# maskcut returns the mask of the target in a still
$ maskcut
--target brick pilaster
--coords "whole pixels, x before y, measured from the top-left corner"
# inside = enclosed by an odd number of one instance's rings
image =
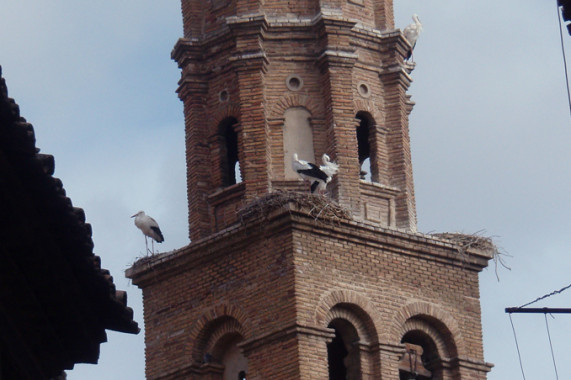
[[[408,120],[408,115],[410,108],[410,101],[407,92],[412,80],[404,66],[403,59],[405,52],[404,39],[400,34],[385,40],[387,46],[388,58],[380,75],[385,94],[385,127],[387,131],[386,142],[389,152],[388,170],[389,174],[389,185],[399,188],[402,192],[395,198],[396,216],[396,226],[407,230],[416,231],[416,214],[409,131]]]
[[[180,39],[173,51],[173,57],[183,70],[177,93],[184,104],[185,124],[186,163],[187,169],[187,194],[189,205],[189,221],[189,238],[193,240],[206,236],[211,232],[209,213],[207,198],[210,191],[212,178],[210,172],[208,138],[207,132],[208,118],[206,111],[206,95],[208,91],[208,69],[202,64],[202,47],[198,44],[185,39]]]

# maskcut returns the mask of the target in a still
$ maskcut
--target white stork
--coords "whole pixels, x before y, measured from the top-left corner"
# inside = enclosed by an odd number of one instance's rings
[[[154,240],[161,244],[164,240],[164,238],[157,222],[150,216],[146,215],[144,211],[141,211],[130,217],[135,218],[134,222],[136,226],[141,230],[145,237],[145,240],[147,253],[149,252],[148,245],[147,237],[151,238],[152,245],[152,249],[151,253],[154,254]]]
[[[323,154],[322,159],[322,164],[319,169],[327,175],[327,180],[324,182],[319,182],[318,189],[321,192],[325,192],[327,184],[331,181],[332,177],[338,172],[339,168],[338,164],[330,161],[330,157],[326,154]]]
[[[299,160],[297,153],[293,153],[292,168],[302,179],[307,180],[311,182],[311,192],[313,193],[322,182],[322,186],[324,187],[328,181],[328,175],[324,172],[316,165],[312,163],[303,160]]]
[[[422,30],[422,25],[418,16],[415,13],[412,17],[413,23],[412,23],[404,28],[403,33],[404,36],[411,46],[411,48],[408,53],[406,60],[411,58],[417,41]]]

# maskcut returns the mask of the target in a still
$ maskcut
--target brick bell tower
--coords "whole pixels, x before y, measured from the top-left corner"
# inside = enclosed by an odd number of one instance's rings
[[[208,0],[181,0],[185,36],[177,42],[172,54],[182,70],[178,93],[184,104],[190,236],[192,242],[186,247],[139,260],[126,273],[143,291],[146,338],[146,375],[148,379],[278,380],[283,379],[484,379],[491,366],[483,357],[478,275],[493,255],[485,243],[467,248],[453,240],[417,233],[408,123],[413,104],[407,94],[413,66],[404,61],[410,46],[394,25],[392,0]],[[291,154],[319,164],[325,152],[341,168],[328,187],[328,195],[312,195],[291,168]]]

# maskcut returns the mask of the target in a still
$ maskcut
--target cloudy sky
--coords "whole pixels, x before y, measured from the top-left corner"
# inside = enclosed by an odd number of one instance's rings
[[[491,237],[511,257],[505,257],[512,271],[498,267],[498,282],[493,263],[480,276],[485,358],[496,365],[487,379],[522,378],[512,330],[505,307],[518,306],[571,283],[569,272],[571,249],[571,206],[568,196],[571,185],[571,121],[565,83],[555,1],[521,0],[395,0],[396,25],[404,29],[413,13],[418,13],[425,28],[415,51],[416,66],[410,91],[416,104],[410,122],[419,230],[423,232],[480,232]],[[162,251],[180,248],[188,243],[182,105],[175,93],[180,74],[169,53],[182,32],[179,0],[150,1],[0,0],[0,60],[11,97],[20,105],[22,114],[35,128],[38,148],[56,158],[56,173],[75,205],[84,209],[94,232],[95,251],[113,275],[118,288],[126,290],[137,321],[143,325],[141,292],[124,278],[123,271],[144,253],[144,239],[129,217],[141,208],[158,220],[165,235]],[[100,365],[79,365],[67,374],[71,380],[110,379],[144,379],[144,337],[108,332],[109,342],[101,346]],[[512,315],[527,379],[556,378],[543,315]],[[555,315],[548,320],[559,377],[571,377],[571,363],[565,355],[571,348],[570,316]],[[533,305],[537,307],[571,307],[571,290]],[[564,35],[566,46],[571,53],[571,36]]]

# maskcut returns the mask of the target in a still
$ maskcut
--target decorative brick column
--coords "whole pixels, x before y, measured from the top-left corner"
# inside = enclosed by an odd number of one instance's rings
[[[173,50],[173,58],[178,62],[183,71],[177,92],[184,105],[185,120],[187,183],[187,191],[190,210],[194,210],[189,216],[189,237],[194,240],[208,235],[211,231],[209,212],[207,198],[212,187],[210,166],[207,128],[208,120],[206,104],[208,89],[208,69],[201,64],[202,45],[181,38]]]

